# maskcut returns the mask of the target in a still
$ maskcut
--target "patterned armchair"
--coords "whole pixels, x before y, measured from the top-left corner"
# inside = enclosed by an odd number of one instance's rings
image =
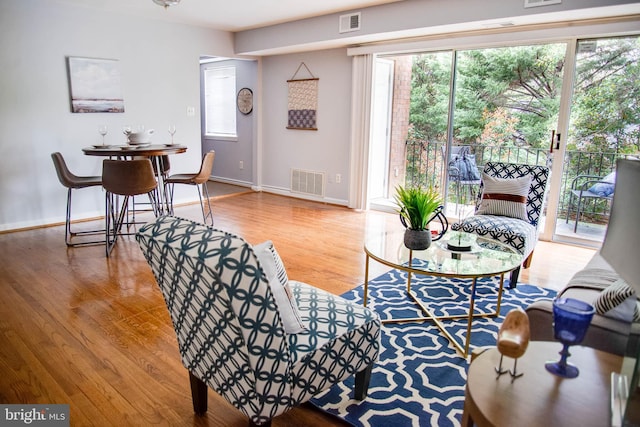
[[[490,237],[514,248],[523,255],[524,261],[522,265],[525,269],[529,267],[538,236],[539,219],[542,212],[549,174],[549,168],[542,166],[490,162],[485,165],[483,173],[491,177],[515,179],[527,176],[531,177],[530,184],[523,194],[523,212],[522,219],[509,216],[482,213],[481,206],[483,199],[483,191],[486,185],[484,180],[481,184],[476,204],[476,215],[465,219],[459,223],[452,224],[452,229]],[[515,289],[521,267],[517,267],[510,275],[510,287]]]
[[[296,333],[286,333],[282,308],[273,284],[267,277],[272,273],[258,253],[257,245],[252,247],[240,237],[188,220],[165,215],[142,227],[136,237],[162,291],[177,337],[182,362],[190,374],[192,398],[195,414],[202,415],[207,411],[207,391],[210,387],[250,418],[249,425],[270,425],[272,418],[307,400],[335,383],[355,374],[355,399],[365,399],[372,367],[379,354],[380,322],[378,315],[366,308],[303,283],[289,280],[279,258],[274,262],[280,266],[277,280],[284,278],[293,294],[303,329]]]

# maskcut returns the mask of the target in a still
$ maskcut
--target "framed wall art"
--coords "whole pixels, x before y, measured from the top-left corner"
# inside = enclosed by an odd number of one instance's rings
[[[121,85],[121,75],[118,60],[75,57],[67,57],[68,74],[71,102],[71,112],[76,113],[124,113],[124,106]]]

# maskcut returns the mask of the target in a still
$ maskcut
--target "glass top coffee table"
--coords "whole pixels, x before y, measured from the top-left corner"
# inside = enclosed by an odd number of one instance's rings
[[[473,317],[495,317],[499,315],[505,274],[519,267],[523,260],[522,255],[514,249],[498,241],[483,237],[450,231],[441,239],[432,243],[428,249],[423,251],[410,250],[403,245],[404,230],[394,231],[380,230],[368,233],[365,239],[364,250],[366,255],[364,293],[364,306],[368,302],[369,263],[371,259],[387,266],[407,272],[407,294],[418,305],[424,316],[420,317],[385,319],[382,323],[396,323],[433,321],[438,328],[464,357],[468,355]],[[411,289],[411,274],[419,274],[444,277],[469,279],[471,288],[469,295],[469,310],[467,314],[444,316],[435,316]],[[499,286],[495,313],[474,313],[476,282],[478,278],[499,276]],[[464,344],[459,343],[445,328],[441,320],[467,318],[467,329]],[[452,251],[447,248],[448,239],[453,239],[457,242],[458,237],[473,240],[470,251]]]

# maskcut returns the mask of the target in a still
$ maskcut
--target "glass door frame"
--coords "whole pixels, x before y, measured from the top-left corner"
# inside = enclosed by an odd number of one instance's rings
[[[554,241],[556,236],[555,233],[559,205],[561,193],[563,175],[564,161],[566,150],[568,130],[575,79],[577,45],[579,40],[578,37],[563,41],[566,43],[565,62],[565,69],[563,73],[563,78],[558,119],[556,132],[556,141],[550,141],[551,174],[549,179],[546,205],[546,213],[544,216],[544,223],[539,232],[539,237],[541,240]],[[558,133],[561,137],[557,137]]]

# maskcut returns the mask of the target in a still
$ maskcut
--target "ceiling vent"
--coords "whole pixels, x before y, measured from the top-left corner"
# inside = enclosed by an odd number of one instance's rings
[[[361,18],[361,13],[360,12],[356,13],[344,15],[341,15],[339,19],[339,33],[344,33],[349,32],[356,31],[360,30]]]
[[[524,3],[524,7],[527,8],[533,7],[544,6],[555,4],[559,4],[563,1],[561,0],[525,0]]]

